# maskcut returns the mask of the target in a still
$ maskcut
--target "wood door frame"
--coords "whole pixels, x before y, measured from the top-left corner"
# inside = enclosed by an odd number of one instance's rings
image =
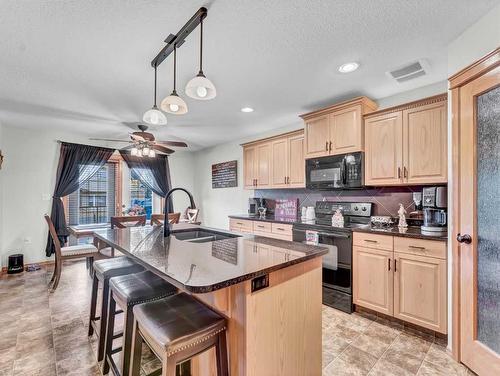
[[[461,280],[461,269],[460,246],[455,236],[459,231],[461,223],[460,222],[460,153],[460,115],[461,105],[460,96],[462,87],[473,80],[485,74],[500,65],[500,48],[497,48],[477,61],[458,72],[449,78],[449,86],[451,98],[451,142],[452,182],[453,189],[452,194],[453,209],[451,217],[452,219],[450,226],[452,263],[452,276],[451,280],[452,288],[452,340],[451,345],[452,355],[454,359],[460,362],[462,357],[461,350],[461,290],[460,286]]]

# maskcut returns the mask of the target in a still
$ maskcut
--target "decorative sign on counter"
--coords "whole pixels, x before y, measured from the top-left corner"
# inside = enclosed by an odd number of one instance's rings
[[[275,217],[290,218],[297,218],[298,214],[299,200],[297,199],[275,199]]]
[[[220,188],[237,187],[237,160],[236,160],[215,164],[212,165],[212,188]]]

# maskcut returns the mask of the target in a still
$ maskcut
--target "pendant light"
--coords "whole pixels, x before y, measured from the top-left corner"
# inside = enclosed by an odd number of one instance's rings
[[[198,75],[191,79],[187,84],[185,89],[186,95],[194,99],[201,100],[208,100],[212,99],[216,97],[216,89],[213,83],[208,79],[206,77],[203,72],[202,67],[203,38],[203,18],[200,22],[200,67]]]
[[[156,103],[157,99],[157,68],[155,65],[154,72],[155,76],[154,77],[154,104],[152,108],[144,113],[143,117],[143,121],[148,124],[155,125],[163,125],[167,124],[167,119],[165,115],[158,108]]]
[[[174,88],[172,93],[161,102],[161,109],[166,112],[177,115],[185,114],[188,111],[186,102],[181,98],[178,95],[176,91],[176,45],[174,45]]]

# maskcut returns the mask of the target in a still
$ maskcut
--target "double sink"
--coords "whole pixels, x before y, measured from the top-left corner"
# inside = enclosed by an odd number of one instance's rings
[[[204,243],[211,242],[233,238],[239,237],[239,235],[221,232],[205,229],[201,229],[197,230],[180,230],[172,231],[171,235],[182,241],[186,241],[194,243]]]

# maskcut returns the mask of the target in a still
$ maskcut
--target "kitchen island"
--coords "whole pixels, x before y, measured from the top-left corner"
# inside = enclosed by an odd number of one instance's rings
[[[321,361],[322,263],[321,256],[327,253],[327,248],[249,235],[237,234],[185,224],[173,225],[171,236],[164,239],[162,226],[152,226],[99,230],[94,233],[95,241],[99,248],[111,246],[184,291],[191,294],[228,318],[228,346],[230,370],[232,375],[321,375]],[[212,350],[192,359],[192,375],[215,375],[215,356]]]

